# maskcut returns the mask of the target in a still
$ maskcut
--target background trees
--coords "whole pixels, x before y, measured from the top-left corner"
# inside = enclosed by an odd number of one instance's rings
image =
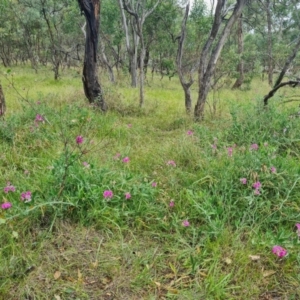
[[[117,83],[120,72],[129,76],[131,86],[140,88],[139,98],[141,106],[144,101],[144,79],[151,79],[156,73],[162,80],[166,76],[170,79],[178,74],[184,86],[196,77],[198,68],[198,95],[195,110],[196,119],[202,117],[209,90],[218,86],[223,86],[246,89],[254,76],[261,76],[262,80],[268,78],[269,85],[273,86],[277,75],[285,67],[284,75],[295,79],[299,72],[298,48],[300,24],[299,5],[296,0],[272,1],[268,0],[246,1],[216,1],[216,9],[209,8],[206,1],[196,0],[191,3],[182,28],[186,5],[191,1],[166,0],[162,1],[148,0],[102,0],[101,23],[97,48],[97,61],[106,72],[111,82]],[[88,32],[88,25],[80,14],[76,2],[69,0],[18,0],[17,5],[14,1],[2,0],[0,6],[0,59],[3,66],[8,67],[18,64],[29,64],[37,73],[41,65],[51,67],[56,81],[60,78],[62,69],[73,67],[77,69],[84,63],[85,36]],[[192,105],[191,96],[187,108],[190,112]],[[286,62],[293,52],[293,58],[287,66]]]

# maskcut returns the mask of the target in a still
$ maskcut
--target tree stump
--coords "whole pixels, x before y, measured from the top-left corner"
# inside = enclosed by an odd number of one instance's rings
[[[5,99],[3,91],[1,84],[0,85],[0,117],[3,117],[5,113],[6,108]]]

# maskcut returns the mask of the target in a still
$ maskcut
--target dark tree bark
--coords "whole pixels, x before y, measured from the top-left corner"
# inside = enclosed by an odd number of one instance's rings
[[[101,0],[78,0],[79,6],[86,19],[86,36],[85,51],[83,73],[82,80],[85,94],[91,104],[94,104],[99,107],[103,111],[107,111],[107,106],[105,102],[103,94],[102,89],[98,80],[97,50],[98,40],[98,34],[100,19],[100,8]]]
[[[4,116],[6,110],[6,106],[5,99],[3,91],[1,84],[0,85],[0,118]]]
[[[268,104],[268,100],[274,95],[277,90],[286,85],[289,85],[294,87],[299,85],[300,82],[298,81],[290,81],[282,83],[282,81],[285,75],[291,64],[295,58],[300,48],[300,38],[299,40],[295,46],[291,54],[288,58],[279,76],[274,85],[272,90],[265,96],[263,100],[264,102],[264,106],[267,106]]]
[[[300,85],[300,81],[286,81],[288,82],[283,82],[274,87],[264,98],[263,101],[264,101],[264,105],[267,106],[268,102],[269,99],[274,96],[274,95],[277,91],[278,90],[283,87],[287,85],[292,86],[290,87],[295,87]]]
[[[244,64],[242,56],[244,50],[243,35],[243,27],[242,14],[238,20],[237,29],[238,51],[238,53],[240,58],[237,68],[237,70],[239,74],[239,76],[236,81],[232,87],[232,89],[237,89],[241,87],[244,81]]]

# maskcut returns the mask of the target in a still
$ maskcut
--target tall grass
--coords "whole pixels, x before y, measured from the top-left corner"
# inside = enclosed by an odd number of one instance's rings
[[[49,282],[48,296],[43,295],[43,283],[32,284],[40,273],[29,266],[39,264],[42,258],[37,253],[45,253],[44,248],[52,237],[64,228],[60,220],[68,220],[76,233],[76,228],[91,228],[106,236],[107,249],[101,254],[109,260],[118,258],[115,266],[108,264],[102,271],[95,266],[99,276],[122,277],[128,260],[132,262],[126,278],[129,282],[127,292],[131,299],[155,299],[160,295],[172,299],[259,299],[259,295],[270,296],[272,291],[279,297],[298,298],[300,293],[295,284],[299,275],[298,237],[294,225],[300,221],[299,210],[300,179],[299,154],[299,119],[292,117],[296,110],[294,105],[282,105],[282,94],[272,100],[267,110],[262,108],[261,99],[268,87],[254,82],[251,91],[232,91],[225,89],[220,92],[220,102],[215,115],[208,108],[206,122],[196,124],[184,112],[182,92],[176,80],[150,81],[146,91],[146,106],[142,109],[137,107],[137,92],[121,84],[114,86],[105,83],[106,95],[111,110],[105,115],[91,108],[84,100],[79,75],[72,71],[65,75],[57,82],[51,81],[48,70],[41,70],[38,77],[28,69],[14,69],[14,85],[27,101],[17,96],[10,83],[2,80],[7,100],[8,113],[5,120],[0,122],[0,165],[2,202],[11,202],[12,208],[1,211],[0,220],[1,249],[0,254],[0,294],[3,299],[51,299],[59,294],[62,299],[71,299],[67,291],[79,299],[89,299],[106,296],[104,287],[92,292],[86,287],[62,277],[61,284],[65,287],[60,291],[52,277],[57,268],[67,268],[71,273],[74,268],[61,262],[43,265]],[[275,244],[287,248],[288,256],[280,259],[270,252]],[[31,202],[20,201],[21,192],[31,191]],[[3,192],[8,182],[16,188],[15,192]],[[105,198],[104,191],[112,191],[113,198]],[[76,136],[83,136],[83,143],[76,143]],[[252,187],[257,181],[262,185],[258,190]],[[69,231],[69,240],[75,239],[74,235]],[[36,114],[43,116],[41,121],[36,120]],[[34,238],[33,244],[28,243],[27,238]],[[130,199],[124,196],[130,192]],[[130,162],[123,161],[126,156]]]

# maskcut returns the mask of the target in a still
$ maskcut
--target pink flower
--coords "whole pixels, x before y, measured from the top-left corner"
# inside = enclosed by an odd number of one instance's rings
[[[233,152],[233,148],[232,147],[228,147],[227,150],[229,158],[230,157],[232,157]]]
[[[152,184],[152,187],[157,187],[157,183],[156,182],[152,182],[151,186]]]
[[[43,115],[37,114],[35,118],[35,122],[43,122],[44,120],[45,119],[41,116]]]
[[[122,162],[123,160],[123,163],[128,163],[130,161],[129,157],[124,157],[126,158],[123,158]]]
[[[191,136],[192,135],[195,133],[191,130],[188,130],[187,133],[187,135]]]
[[[255,189],[257,189],[261,188],[261,184],[258,180],[257,182],[253,183],[252,187]]]
[[[21,197],[21,201],[24,201],[26,203],[31,201],[31,192],[29,191],[25,192],[22,193],[20,199]]]
[[[132,124],[129,124],[127,125],[129,129],[130,128],[132,127]]]
[[[260,195],[260,193],[259,189],[255,189],[254,191],[254,195]]]
[[[167,163],[167,165],[171,165],[170,166],[176,167],[176,165],[175,161],[171,160],[170,159]]]
[[[183,226],[186,227],[190,226],[190,224],[188,220],[184,220],[182,223]]]
[[[270,169],[271,173],[276,173],[277,170],[273,165]]]
[[[83,142],[83,137],[81,136],[77,136],[76,139],[76,143],[78,144],[82,144]]]
[[[2,209],[4,210],[8,209],[12,207],[12,204],[9,202],[4,202],[1,206]]]
[[[169,204],[169,207],[174,207],[175,205],[175,203],[172,199]]]
[[[16,188],[12,185],[11,186],[10,182],[8,182],[6,187],[4,187],[4,192],[6,193],[11,192],[15,192]]]
[[[272,253],[273,253],[279,257],[280,258],[281,258],[287,255],[287,250],[280,246],[277,245],[272,248]]]
[[[257,144],[253,144],[250,146],[250,150],[255,150],[255,151],[259,149],[257,148],[259,148]]]
[[[211,146],[213,150],[216,150],[217,149],[217,145],[216,144],[212,144]]]
[[[106,200],[106,198],[110,198],[110,200],[113,196],[113,192],[110,190],[106,190],[103,192],[103,196]]]
[[[296,223],[295,225],[297,229],[297,234],[299,238],[300,236],[300,223]]]
[[[125,194],[125,198],[126,200],[131,198],[131,194],[128,192],[126,193]]]
[[[86,162],[83,162],[83,166],[87,168],[91,167],[89,166],[91,165]]]
[[[115,154],[114,159],[119,159],[121,155],[120,153],[116,153],[116,156]]]
[[[243,184],[247,184],[247,179],[245,178],[240,178],[240,182]]]

